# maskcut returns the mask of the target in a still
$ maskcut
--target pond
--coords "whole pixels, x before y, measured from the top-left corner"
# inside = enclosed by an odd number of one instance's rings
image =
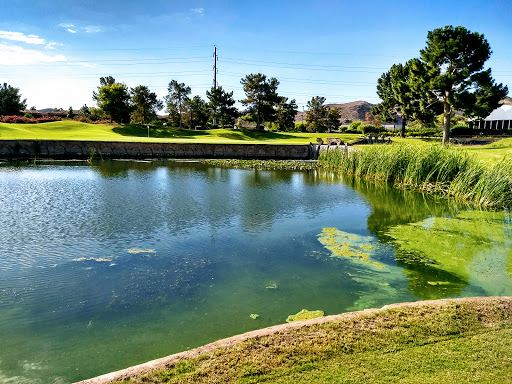
[[[33,165],[0,165],[0,383],[67,383],[110,372],[246,331],[285,322],[287,317],[303,309],[324,311],[326,315],[383,306],[387,303],[467,296],[512,295],[512,223],[508,212],[480,212],[426,195],[402,191],[316,171],[259,171],[216,168],[193,162],[112,162],[88,163],[52,163]]]

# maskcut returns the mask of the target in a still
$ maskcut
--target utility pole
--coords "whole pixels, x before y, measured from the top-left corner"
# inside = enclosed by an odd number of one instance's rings
[[[214,55],[213,53],[214,61],[214,68],[213,66],[214,73],[214,77],[213,86],[216,90],[217,86],[217,71],[218,73],[217,64],[217,60],[218,58],[217,53],[217,49],[215,45],[214,46]],[[217,126],[216,125],[216,120],[214,116],[213,121],[213,127]]]
[[[213,85],[215,89],[217,86],[217,76],[216,76],[218,71],[217,66],[217,59],[218,59],[216,46],[214,46],[214,55],[213,53],[214,61],[214,80]]]

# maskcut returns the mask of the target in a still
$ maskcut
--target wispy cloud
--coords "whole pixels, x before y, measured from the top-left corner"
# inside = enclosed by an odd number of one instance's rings
[[[82,33],[98,33],[103,31],[102,27],[96,25],[78,26],[74,24],[68,23],[62,23],[58,25],[58,26],[73,34],[81,32]]]
[[[193,15],[194,14],[204,16],[204,10],[205,12],[204,8],[194,8],[190,9],[190,11]]]
[[[50,55],[46,53],[32,49],[27,49],[17,46],[0,43],[0,65],[22,65],[42,63],[63,62],[68,60],[64,55]]]
[[[23,42],[29,44],[41,45],[46,44],[46,40],[36,35],[31,34],[29,35],[24,35],[26,34],[20,32],[6,31],[0,31],[0,39],[8,40],[17,41]]]

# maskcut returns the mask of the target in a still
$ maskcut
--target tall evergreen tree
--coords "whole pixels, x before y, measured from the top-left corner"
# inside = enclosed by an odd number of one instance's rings
[[[239,114],[237,108],[234,107],[235,101],[233,97],[233,92],[227,92],[221,87],[212,87],[211,90],[206,92],[209,101],[208,105],[212,119],[214,119],[223,128],[227,126],[233,127],[235,121]]]
[[[277,104],[276,115],[276,123],[280,131],[285,131],[294,126],[295,122],[295,117],[298,112],[298,107],[294,98],[289,102],[287,97],[282,97],[278,105]]]
[[[150,91],[148,87],[140,85],[136,87],[131,89],[132,101],[134,108],[133,112],[131,114],[131,122],[143,124],[149,123],[152,119],[156,117],[156,112],[163,107],[163,103],[157,97],[156,93]]]
[[[371,111],[373,115],[384,121],[392,122],[397,122],[399,116],[401,119],[401,129],[400,136],[404,138],[406,126],[409,120],[416,119],[425,122],[431,122],[436,113],[440,113],[439,108],[432,107],[428,109],[424,107],[427,100],[421,92],[415,92],[411,83],[411,70],[413,63],[417,63],[417,59],[409,60],[405,65],[399,64],[393,65],[388,72],[382,74],[378,80],[377,89],[377,93],[382,102],[372,107]]]
[[[488,43],[482,34],[471,32],[463,27],[447,26],[428,32],[427,45],[421,52],[421,60],[414,60],[411,64],[411,79],[410,83],[413,91],[422,93],[427,100],[423,105],[424,109],[433,105],[437,104],[442,106],[444,115],[443,134],[443,144],[448,143],[450,135],[451,115],[454,110],[460,110],[468,117],[485,117],[493,110],[498,107],[500,100],[508,94],[508,88],[502,84],[496,84],[491,74],[491,69],[484,70],[484,64],[489,58],[492,52]]]
[[[168,86],[168,95],[164,97],[167,105],[167,111],[169,112],[170,116],[177,113],[178,122],[180,130],[182,127],[182,114],[184,110],[185,102],[191,92],[191,88],[183,83],[179,83],[175,80],[171,80]]]
[[[250,74],[241,80],[246,97],[246,98],[240,101],[245,106],[249,106],[246,112],[252,120],[256,122],[256,129],[262,129],[265,122],[275,122],[275,106],[280,102],[280,98],[277,93],[277,88],[280,82],[275,78],[268,79],[264,74],[258,73],[256,74]]]
[[[209,111],[208,104],[201,97],[196,95],[192,98],[187,98],[185,102],[187,109],[190,114],[190,126],[193,130],[197,127],[205,128],[208,120],[209,115]]]
[[[325,97],[319,96],[314,96],[311,100],[307,102],[307,106],[306,119],[307,127],[306,129],[310,132],[325,132],[327,126],[328,108],[324,105],[325,101]]]

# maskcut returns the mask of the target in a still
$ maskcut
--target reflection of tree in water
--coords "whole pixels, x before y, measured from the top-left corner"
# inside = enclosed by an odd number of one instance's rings
[[[402,239],[406,241],[412,240],[406,236],[399,239],[390,237],[388,233],[389,229],[401,225],[419,222],[430,217],[453,215],[457,211],[457,207],[445,200],[437,200],[428,195],[395,189],[386,184],[369,182],[352,178],[345,178],[345,182],[367,199],[372,208],[372,213],[368,216],[367,223],[368,230],[378,238],[380,242],[392,245],[395,249],[395,255],[398,266],[403,267],[404,274],[408,277],[409,290],[422,299],[440,298],[451,296],[458,296],[468,283],[467,279],[456,275],[451,271],[445,271],[429,259],[419,249],[414,252],[404,250],[398,242]]]
[[[488,267],[479,266],[478,272],[474,266],[479,261],[484,262],[490,253],[495,257],[509,258],[503,262],[510,266],[512,262],[510,255],[510,236],[506,237],[506,227],[503,212],[493,212],[471,211],[446,200],[438,200],[429,195],[397,190],[381,184],[353,180],[349,185],[366,197],[374,210],[368,218],[368,228],[379,240],[394,245],[397,265],[404,267],[404,273],[408,278],[409,289],[419,297],[425,299],[460,295],[462,291],[473,280],[477,280],[482,287],[482,294],[494,294],[491,286],[485,284],[485,269],[492,270],[492,265],[496,265],[496,260],[487,262]],[[503,271],[494,270],[492,276],[502,275],[503,280],[509,280]]]

